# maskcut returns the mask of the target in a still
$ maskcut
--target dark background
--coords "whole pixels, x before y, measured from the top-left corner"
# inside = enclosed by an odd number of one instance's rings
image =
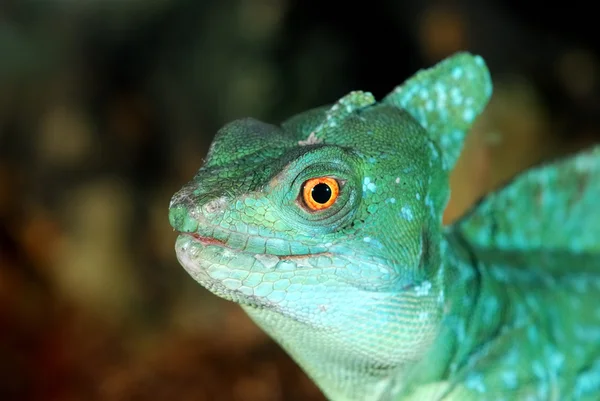
[[[319,400],[323,397],[288,357],[250,322],[237,306],[218,299],[196,284],[177,263],[173,248],[175,236],[166,219],[170,196],[196,172],[216,130],[229,120],[249,115],[274,123],[296,112],[333,101],[353,89],[371,90],[378,99],[418,69],[427,66],[456,51],[466,49],[485,57],[495,80],[495,93],[486,112],[478,119],[451,181],[453,193],[446,217],[448,223],[458,216],[477,198],[527,166],[599,142],[599,31],[592,3],[577,1],[553,3],[539,2],[464,0],[450,2],[421,0],[350,2],[306,0],[81,0],[0,0],[0,400]]]

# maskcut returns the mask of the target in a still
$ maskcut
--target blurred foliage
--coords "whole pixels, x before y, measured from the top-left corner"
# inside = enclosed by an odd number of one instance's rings
[[[173,0],[3,0],[0,4],[0,400],[319,400],[323,397],[297,366],[234,305],[212,296],[190,279],[177,263],[172,249],[175,238],[166,216],[170,196],[199,169],[212,136],[223,123],[246,115],[276,122],[293,113],[332,101],[352,89],[370,90],[379,98],[415,71],[463,48],[482,54],[489,61],[497,88],[487,112],[478,121],[452,178],[453,195],[445,219],[449,222],[462,214],[481,195],[499,185],[527,166],[599,141],[598,45],[590,10],[576,1],[554,10],[545,5],[546,17],[514,1],[376,1],[363,8],[311,0],[237,0],[215,1]]]

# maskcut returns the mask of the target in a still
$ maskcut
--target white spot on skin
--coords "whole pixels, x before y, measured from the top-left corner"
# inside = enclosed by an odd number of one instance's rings
[[[388,203],[392,203],[392,204],[396,203],[396,202],[395,198],[390,198],[385,201]]]
[[[455,105],[460,105],[463,101],[463,97],[461,93],[459,88],[455,87],[450,91],[450,95],[453,103]]]
[[[459,130],[454,130],[451,134],[452,137],[455,142],[462,142],[463,139],[465,135],[463,131]]]
[[[433,202],[430,196],[428,194],[425,199],[425,204],[429,207],[431,216],[435,216],[435,210]]]
[[[433,160],[437,160],[438,159],[440,155],[437,148],[436,147],[431,141],[428,145],[429,148],[431,152],[432,158]]]
[[[419,193],[418,194],[417,192],[415,196],[417,200],[420,200],[421,197]]]
[[[264,267],[268,269],[274,268],[279,262],[280,259],[276,256],[267,254],[257,254],[253,256],[256,260],[263,264]]]
[[[398,176],[395,180],[395,183],[398,184],[400,183],[400,179]]]
[[[517,384],[517,376],[515,371],[504,371],[501,376],[503,382],[507,389],[512,389],[516,388]]]
[[[223,248],[223,249],[222,253],[221,253],[224,258],[231,258],[235,256],[235,253],[231,250],[227,248]]]
[[[575,383],[574,390],[573,394],[576,396],[575,399],[583,398],[584,394],[588,395],[595,390],[598,386],[598,378],[600,371],[600,361],[595,361],[592,366],[585,371],[580,374]]]
[[[532,370],[535,376],[539,379],[544,379],[545,377],[545,370],[543,364],[539,361],[534,361],[532,364]]]
[[[482,375],[478,373],[472,373],[474,374],[470,374],[465,383],[466,387],[476,391],[480,393],[484,393],[486,391],[485,386]]]
[[[303,146],[311,145],[321,143],[322,141],[321,139],[317,138],[315,132],[313,132],[315,131],[311,132],[306,140],[304,140],[298,141],[298,145]]]
[[[409,206],[403,206],[401,210],[402,217],[409,221],[412,221],[414,217],[413,213]]]
[[[375,192],[376,190],[376,186],[374,182],[371,182],[371,181],[370,177],[365,177],[363,181],[363,192],[365,192],[368,190],[372,192]]]
[[[414,287],[416,295],[419,296],[427,296],[432,286],[431,282],[427,281],[423,281],[421,284]]]
[[[468,108],[464,110],[463,115],[464,120],[469,123],[473,121],[475,117],[475,113],[473,109],[469,108]]]
[[[454,68],[451,73],[453,78],[457,80],[461,78],[463,74],[463,69],[460,67],[454,67]]]
[[[437,300],[438,304],[442,305],[443,304],[445,299],[444,294],[444,290],[442,289],[438,295]]]
[[[520,355],[519,350],[517,346],[513,346],[510,350],[505,353],[504,358],[506,364],[515,366],[519,363],[520,359]]]
[[[489,296],[485,298],[484,304],[486,319],[492,319],[497,312],[498,311],[499,303],[496,297],[492,296]]]
[[[450,136],[446,135],[445,135],[440,138],[441,144],[443,148],[448,148],[450,147],[452,143],[452,139]]]
[[[554,352],[549,359],[550,359],[550,364],[555,371],[559,371],[562,367],[564,363],[565,357],[561,353],[555,352]]]
[[[529,326],[527,330],[527,336],[530,342],[533,344],[537,343],[537,342],[539,338],[539,334],[537,328],[534,326]]]
[[[369,242],[371,241],[371,238],[369,237],[364,237],[363,241],[368,243]]]
[[[455,328],[456,334],[457,339],[459,343],[463,342],[466,336],[466,331],[465,322],[462,318],[457,324]]]

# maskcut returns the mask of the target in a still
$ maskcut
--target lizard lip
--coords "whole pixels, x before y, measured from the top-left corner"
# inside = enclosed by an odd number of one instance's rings
[[[189,237],[194,241],[205,246],[208,245],[216,246],[230,249],[237,252],[248,253],[244,250],[231,248],[226,242],[216,239],[216,238],[204,236],[197,233],[183,232],[179,232],[179,234]],[[318,252],[314,253],[291,255],[272,255],[281,260],[288,260],[299,259],[312,258],[320,256],[332,256],[332,252]],[[253,253],[254,255],[257,253]]]
[[[209,245],[226,246],[226,243],[220,240],[210,237],[203,236],[199,234],[195,233],[179,233],[182,234],[187,235],[194,239],[196,242],[200,242],[204,245]]]

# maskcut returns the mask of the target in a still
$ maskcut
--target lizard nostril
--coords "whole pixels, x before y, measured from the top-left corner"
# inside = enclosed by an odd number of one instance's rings
[[[198,221],[190,216],[188,208],[183,205],[174,205],[169,210],[169,220],[171,225],[176,231],[183,232],[195,232],[198,227]]]

